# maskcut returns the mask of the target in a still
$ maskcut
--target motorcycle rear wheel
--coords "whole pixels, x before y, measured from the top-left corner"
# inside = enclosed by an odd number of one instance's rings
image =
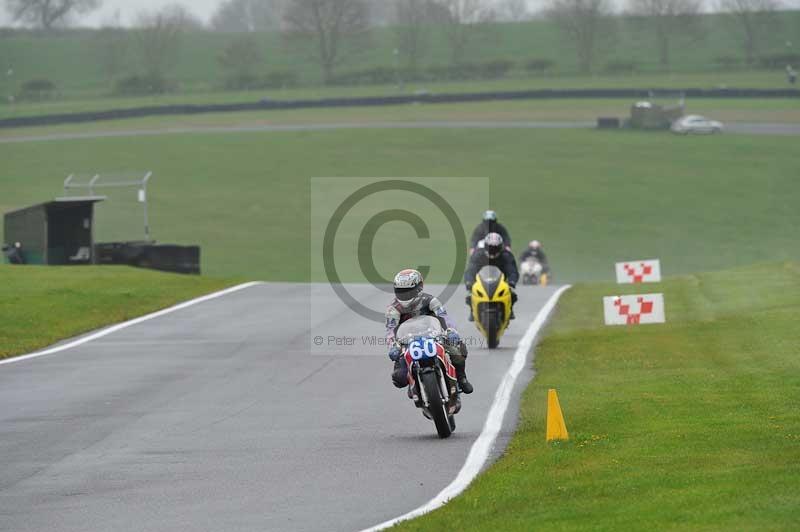
[[[443,439],[449,437],[452,433],[447,411],[446,406],[443,402],[439,388],[437,376],[435,372],[428,372],[421,375],[422,385],[425,389],[429,404],[428,410],[433,418],[437,431],[439,437]]]

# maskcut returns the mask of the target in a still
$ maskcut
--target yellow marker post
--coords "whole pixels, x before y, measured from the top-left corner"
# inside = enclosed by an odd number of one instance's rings
[[[547,419],[547,426],[546,441],[563,440],[568,440],[569,437],[560,405],[557,394],[555,389],[548,389],[548,396]]]

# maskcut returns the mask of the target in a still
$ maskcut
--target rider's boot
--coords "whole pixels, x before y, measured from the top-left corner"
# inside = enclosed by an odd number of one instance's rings
[[[515,291],[513,286],[512,288],[511,294],[512,298],[511,305],[511,310],[509,320],[513,320],[515,319],[514,306],[518,299],[518,297]]]
[[[468,312],[467,315],[468,321],[473,322],[474,318],[472,313],[471,300],[471,294],[467,294],[465,301],[468,308]]]
[[[408,385],[406,373],[407,370],[401,370],[401,363],[400,358],[394,362],[394,366],[392,374],[392,381],[396,388],[403,388]]]
[[[471,394],[474,389],[470,382],[467,379],[465,371],[465,364],[461,364],[457,365],[454,364],[456,371],[457,379],[463,393],[467,394]]]

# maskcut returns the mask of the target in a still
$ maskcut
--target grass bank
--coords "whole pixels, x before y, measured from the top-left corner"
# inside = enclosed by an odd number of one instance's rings
[[[668,324],[633,328],[603,327],[601,296],[620,292],[619,286],[608,284],[578,285],[564,295],[536,353],[536,377],[523,396],[520,425],[504,456],[459,497],[440,510],[401,526],[397,530],[432,530],[450,528],[469,530],[664,530],[796,530],[799,524],[797,480],[800,476],[800,414],[796,405],[800,390],[800,330],[797,319],[800,308],[800,263],[788,262],[673,278],[642,290],[664,292]],[[545,443],[546,396],[548,388],[557,388],[571,438],[569,442]]]
[[[608,280],[610,263],[627,258],[661,257],[668,273],[715,270],[762,260],[800,259],[796,231],[800,221],[795,199],[800,195],[795,138],[736,135],[682,138],[667,134],[571,130],[449,129],[423,129],[167,135],[159,137],[107,138],[0,145],[0,213],[60,196],[66,174],[142,169],[155,171],[149,187],[151,229],[159,242],[198,243],[203,247],[203,273],[223,277],[239,276],[272,280],[303,281],[310,280],[311,177],[385,177],[390,176],[487,177],[491,188],[483,203],[496,209],[513,236],[515,251],[533,237],[545,243],[558,280]],[[124,197],[111,189],[112,199],[98,208],[97,240],[141,238],[141,213],[135,209],[122,219]],[[388,248],[381,272],[387,278],[411,258]],[[439,192],[452,201],[476,193],[463,187]],[[417,250],[421,239],[406,225],[409,250]],[[372,201],[375,209],[398,207],[377,195]],[[478,224],[481,211],[463,214]],[[135,194],[129,194],[127,206],[137,209]]]
[[[125,267],[15,267],[0,264],[0,359],[34,351],[60,340],[149,313],[198,296],[225,288],[233,283],[227,280],[164,273]]]

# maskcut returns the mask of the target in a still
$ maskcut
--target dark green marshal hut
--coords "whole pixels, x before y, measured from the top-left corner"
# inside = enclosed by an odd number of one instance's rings
[[[19,250],[25,263],[53,265],[90,264],[94,262],[94,204],[105,199],[105,196],[85,196],[83,197],[66,197],[5,213],[4,218],[4,242],[10,246],[20,243]]]

